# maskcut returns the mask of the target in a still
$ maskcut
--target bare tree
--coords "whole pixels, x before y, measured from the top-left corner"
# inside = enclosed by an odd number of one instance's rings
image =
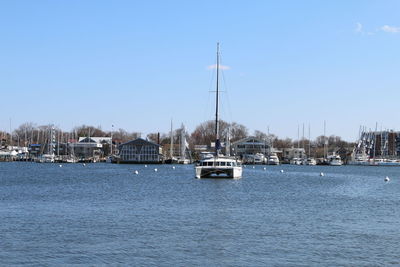
[[[215,141],[215,121],[210,121],[203,122],[203,123],[196,127],[196,128],[190,137],[190,141],[191,145],[207,145]],[[243,138],[247,137],[248,131],[246,127],[240,124],[234,122],[230,124],[224,121],[219,121],[219,134],[222,140],[227,133],[228,129],[230,130],[231,141],[236,141]]]
[[[102,130],[100,126],[96,127],[92,126],[82,125],[74,128],[73,131],[77,133],[78,137],[86,137],[90,136],[97,137],[103,137],[108,135],[103,131]]]

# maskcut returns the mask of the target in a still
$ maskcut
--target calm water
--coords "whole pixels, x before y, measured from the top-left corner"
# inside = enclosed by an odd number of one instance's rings
[[[270,166],[263,170],[264,166],[248,167],[244,170],[244,178],[237,180],[194,179],[193,166],[176,165],[175,171],[170,165],[122,165],[100,164],[64,164],[62,168],[55,164],[15,163],[0,163],[0,265],[67,265],[71,264],[94,265],[179,266],[267,266],[275,265],[326,266],[350,265],[355,266],[400,265],[400,168],[389,167]],[[392,179],[388,184],[383,181],[387,175]],[[134,175],[133,170],[138,170],[140,174]],[[324,178],[318,175],[324,171]]]

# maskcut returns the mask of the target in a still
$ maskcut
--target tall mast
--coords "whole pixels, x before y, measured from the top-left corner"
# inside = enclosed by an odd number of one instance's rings
[[[171,122],[170,137],[170,157],[172,160],[173,156],[173,129],[172,120],[171,118]]]
[[[216,156],[218,156],[218,152],[220,148],[219,133],[218,135],[219,129],[219,120],[218,115],[219,97],[219,43],[217,43],[217,53],[216,72],[216,105],[215,124],[215,136],[216,140],[215,144]]]
[[[326,130],[326,122],[324,119],[324,158],[327,158],[327,145]]]
[[[308,151],[309,150],[308,152],[310,158],[311,156],[311,136],[310,123],[308,129],[309,138],[308,136],[309,141],[308,139],[309,147]]]

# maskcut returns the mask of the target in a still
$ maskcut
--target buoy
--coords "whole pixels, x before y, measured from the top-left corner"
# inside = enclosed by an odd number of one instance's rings
[[[175,169],[175,166],[173,166],[172,169]]]
[[[147,165],[144,165],[145,168],[147,168]]]
[[[262,168],[265,170],[266,170],[266,167]]]
[[[61,163],[59,166],[60,167],[62,167]]]
[[[154,172],[157,172],[158,171],[156,167],[154,170]]]
[[[387,175],[384,180],[385,182],[389,182],[390,180],[390,179]]]
[[[255,169],[255,166],[253,166],[253,169]]]
[[[84,164],[83,162],[83,166],[86,166],[85,162]]]
[[[282,173],[285,171],[281,170],[279,171]]]
[[[324,176],[324,173],[322,172],[321,171],[320,176]]]
[[[139,173],[136,169],[134,172],[135,174],[139,174]]]

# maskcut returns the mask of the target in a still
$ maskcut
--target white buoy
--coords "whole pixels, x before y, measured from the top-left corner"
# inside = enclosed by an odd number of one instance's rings
[[[324,173],[322,172],[321,171],[320,176],[324,176]]]
[[[283,171],[285,170],[280,170],[281,173],[285,172]]]
[[[136,175],[139,174],[138,170],[135,170],[134,172]]]
[[[84,164],[83,162],[83,166],[86,166],[85,162]]]
[[[154,170],[154,172],[157,172],[158,171],[156,167]]]
[[[389,182],[390,180],[390,179],[387,175],[384,180],[385,182]]]
[[[173,166],[172,169],[175,169],[175,166]]]
[[[60,167],[62,167],[61,163],[59,166]]]
[[[253,169],[255,169],[255,166],[253,166]]]
[[[266,170],[266,167],[262,168],[265,170]]]
[[[145,168],[147,168],[147,165],[144,165]]]

